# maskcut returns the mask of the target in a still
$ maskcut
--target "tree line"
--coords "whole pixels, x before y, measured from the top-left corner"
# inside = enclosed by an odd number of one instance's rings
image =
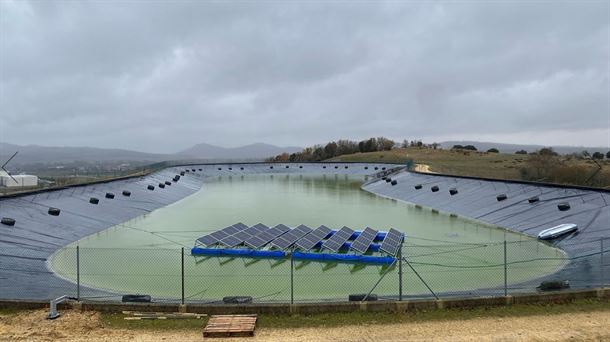
[[[266,161],[275,162],[316,162],[348,154],[372,152],[383,151],[390,151],[396,144],[393,140],[383,137],[374,137],[360,141],[355,141],[346,139],[342,139],[335,141],[328,142],[327,144],[319,144],[306,148],[301,152],[291,153],[293,154],[284,153],[268,159]]]

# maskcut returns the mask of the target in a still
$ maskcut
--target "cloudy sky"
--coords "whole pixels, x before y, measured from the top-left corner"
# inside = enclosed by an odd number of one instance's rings
[[[1,143],[113,147],[153,152],[176,152],[200,141],[229,147],[256,142],[303,146],[340,138],[362,139],[373,135],[432,141],[463,139],[521,143],[610,146],[610,1],[538,2],[517,1],[403,2],[279,2],[77,1],[35,2],[0,0],[0,139]]]

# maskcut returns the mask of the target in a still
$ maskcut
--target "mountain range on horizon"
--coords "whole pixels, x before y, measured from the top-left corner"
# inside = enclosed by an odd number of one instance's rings
[[[89,147],[57,146],[23,145],[18,145],[6,143],[0,143],[0,162],[4,162],[15,152],[19,152],[11,164],[20,165],[40,163],[45,164],[59,164],[77,161],[84,162],[103,162],[120,161],[153,162],[184,160],[247,160],[251,161],[262,160],[285,152],[290,153],[301,151],[301,147],[282,147],[261,143],[256,143],[238,147],[228,148],[202,143],[172,154],[159,154],[120,149]]]
[[[292,153],[302,151],[303,148],[294,146],[283,147],[262,143],[257,143],[236,147],[222,147],[205,143],[197,144],[181,151],[171,154],[160,154],[135,151],[124,149],[118,149],[87,147],[18,145],[6,143],[0,143],[0,159],[2,163],[11,156],[14,152],[19,151],[18,155],[11,163],[15,165],[22,165],[39,163],[44,164],[59,164],[77,161],[84,162],[103,162],[120,161],[153,162],[187,160],[229,160],[258,161],[284,153]],[[557,152],[561,154],[578,153],[586,150],[592,153],[596,151],[606,153],[609,148],[597,147],[563,146],[550,146],[469,141],[447,141],[439,143],[442,148],[450,148],[454,145],[474,145],[480,151],[485,151],[491,148],[496,148],[503,153],[513,153],[519,150],[524,150],[532,152],[544,147],[551,147]]]

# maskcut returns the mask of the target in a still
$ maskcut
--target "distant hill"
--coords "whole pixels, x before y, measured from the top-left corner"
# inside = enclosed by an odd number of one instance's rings
[[[217,161],[224,160],[260,160],[285,152],[292,153],[303,149],[298,147],[280,147],[261,143],[232,148],[225,148],[207,144],[199,144],[175,154],[154,154],[121,149],[111,149],[87,147],[66,147],[29,145],[23,146],[5,143],[0,143],[0,164],[7,160],[14,152],[20,151],[10,164],[16,166],[40,163],[45,164],[57,164],[75,162],[113,162],[124,161],[153,163],[157,162],[175,160],[188,160],[194,162],[199,159],[213,160]]]
[[[0,161],[3,162],[18,150],[18,155],[11,162],[12,165],[30,164],[38,163],[47,164],[67,163],[76,161],[89,162],[128,161],[149,162],[159,162],[161,161],[175,159],[175,156],[168,154],[153,154],[120,149],[110,149],[87,147],[57,147],[33,145],[22,146],[5,143],[0,143]]]
[[[203,159],[262,159],[285,153],[283,152],[290,153],[299,152],[304,149],[300,147],[280,147],[273,145],[261,143],[257,143],[239,147],[231,148],[226,148],[203,143],[193,146],[176,154],[178,156],[189,157]]]
[[[519,150],[524,150],[528,152],[533,152],[545,147],[552,147],[557,153],[562,154],[578,153],[586,150],[591,153],[597,151],[605,153],[610,149],[609,147],[592,147],[570,146],[553,146],[531,145],[510,144],[489,142],[469,141],[446,141],[440,143],[443,148],[448,149],[455,145],[473,145],[480,151],[486,151],[491,148],[496,148],[503,153],[513,153]]]

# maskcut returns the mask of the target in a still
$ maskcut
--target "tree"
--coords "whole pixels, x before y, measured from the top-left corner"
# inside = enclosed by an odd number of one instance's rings
[[[516,154],[525,154],[523,155],[527,154],[527,151],[526,150],[519,150],[514,153]]]
[[[324,148],[324,151],[326,155],[330,158],[337,156],[338,146],[337,148],[337,143],[333,142],[329,142]]]
[[[609,150],[606,154],[606,158],[609,159],[610,159],[610,152]]]
[[[549,148],[543,148],[537,151],[537,154],[547,156],[558,156],[558,153],[554,151],[552,147],[547,147]]]
[[[477,151],[477,148],[475,146],[471,145],[467,145],[462,148],[466,150]]]
[[[496,148],[491,148],[486,151],[489,153],[499,153],[499,150]]]
[[[453,145],[452,149],[457,149],[455,150],[463,149],[464,147],[464,146],[457,144],[455,145]]]
[[[592,159],[596,159],[600,160],[604,158],[604,154],[600,152],[594,152],[592,155]]]

